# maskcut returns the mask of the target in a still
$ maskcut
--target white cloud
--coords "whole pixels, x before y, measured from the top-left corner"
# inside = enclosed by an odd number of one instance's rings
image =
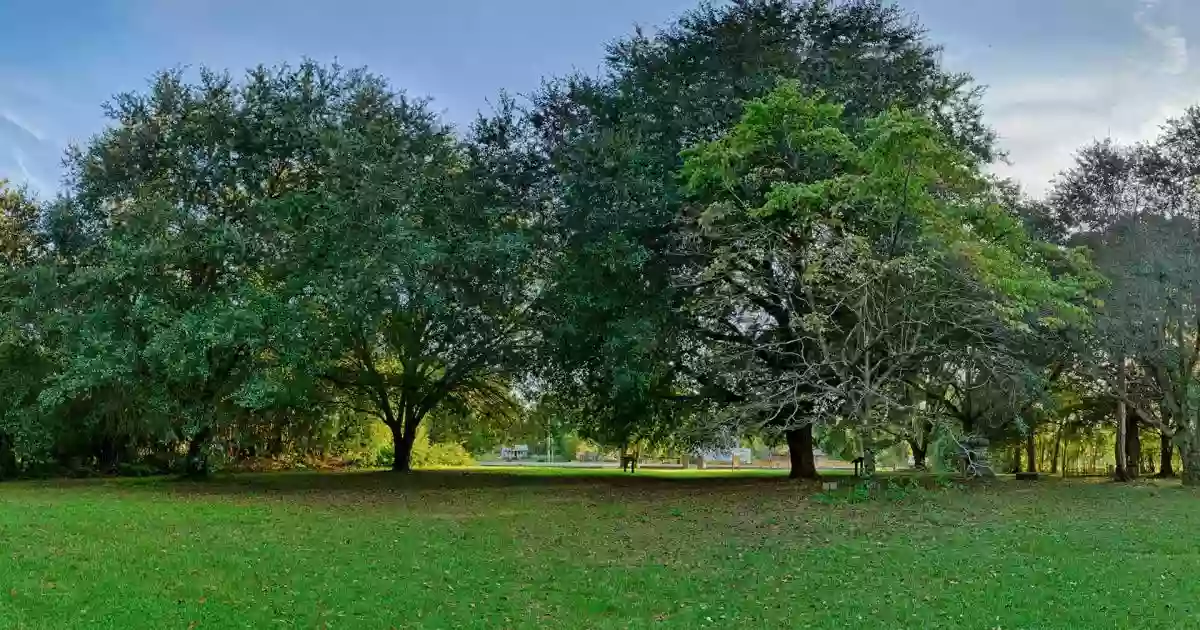
[[[21,179],[32,188],[40,193],[44,194],[51,190],[44,181],[33,174],[28,167],[26,162],[25,155],[20,149],[13,148],[11,154],[17,166]]]
[[[46,134],[42,132],[40,128],[31,124],[28,120],[9,109],[0,109],[0,120],[4,120],[18,128],[32,137],[39,142],[46,142],[48,138]]]
[[[1085,89],[1045,99],[1022,99],[1005,95],[1011,93],[1026,94],[1040,90],[1052,91],[1053,79],[1037,80],[995,86],[996,99],[985,101],[993,125],[999,134],[1001,146],[1008,152],[1012,165],[997,165],[996,172],[1016,178],[1033,194],[1043,194],[1053,176],[1070,166],[1075,152],[1091,142],[1110,137],[1119,142],[1131,143],[1152,138],[1166,119],[1178,115],[1187,107],[1200,102],[1200,85],[1194,82],[1186,84],[1163,78],[1097,74],[1089,78],[1077,77],[1075,81],[1086,85]]]
[[[1185,73],[1189,65],[1188,50],[1188,41],[1181,33],[1177,25],[1171,24],[1160,24],[1156,22],[1152,14],[1159,8],[1159,0],[1142,0],[1139,7],[1134,14],[1134,21],[1145,35],[1160,46],[1162,50],[1161,70],[1169,74],[1177,75]]]
[[[1123,62],[1094,62],[1073,74],[1048,76],[1010,75],[993,79],[984,103],[990,121],[999,134],[1001,147],[1009,153],[1011,165],[996,165],[995,172],[1019,180],[1030,193],[1042,195],[1058,173],[1071,166],[1074,152],[1091,142],[1110,137],[1119,142],[1136,142],[1152,138],[1166,119],[1178,115],[1189,106],[1200,103],[1200,80],[1189,71],[1187,41],[1175,27],[1158,25],[1152,17],[1161,8],[1159,0],[1139,0],[1132,21],[1152,46],[1153,52],[1147,55],[1128,54]]]

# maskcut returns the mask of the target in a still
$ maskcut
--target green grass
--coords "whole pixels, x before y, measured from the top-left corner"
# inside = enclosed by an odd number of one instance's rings
[[[1200,511],[1195,494],[1173,487],[1056,481],[917,493],[896,501],[828,504],[813,500],[814,488],[775,478],[744,475],[638,475],[487,470],[396,476],[384,473],[247,475],[198,484],[151,480],[0,484],[0,629],[15,628],[704,628],[1028,628],[1195,627],[1200,616]]]

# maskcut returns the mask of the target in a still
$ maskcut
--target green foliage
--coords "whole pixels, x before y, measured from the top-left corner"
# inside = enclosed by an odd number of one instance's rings
[[[419,468],[458,467],[475,465],[475,461],[462,445],[454,443],[431,443],[426,446],[419,444],[414,446],[413,461],[414,467]]]
[[[1120,401],[1131,416],[1173,438],[1183,453],[1185,481],[1200,484],[1200,416],[1195,395],[1200,354],[1193,340],[1200,336],[1200,320],[1194,303],[1198,294],[1196,249],[1200,236],[1195,208],[1196,188],[1195,164],[1200,155],[1197,131],[1200,127],[1200,110],[1191,107],[1183,116],[1169,121],[1155,140],[1130,147],[1105,141],[1080,149],[1076,165],[1058,180],[1050,201],[1056,218],[1075,241],[1091,248],[1098,267],[1111,281],[1103,293],[1095,337],[1087,340],[1090,351],[1083,365],[1088,380],[1081,397],[1093,408],[1109,406],[1098,402]]]
[[[395,468],[406,471],[418,427],[432,413],[446,421],[513,415],[515,406],[508,387],[527,344],[526,314],[536,293],[532,274],[538,259],[530,223],[535,197],[526,181],[532,174],[520,146],[523,132],[507,109],[477,123],[468,139],[458,140],[420,104],[407,102],[375,87],[369,95],[373,120],[341,135],[331,168],[324,176],[330,182],[296,208],[282,229],[295,241],[290,267],[302,272],[286,289],[290,298],[312,313],[315,376],[332,388],[341,405],[378,416],[395,434]]]
[[[43,210],[26,190],[9,187],[5,181],[0,180],[0,479],[8,478],[45,458],[52,445],[53,435],[36,412],[36,399],[43,386],[43,381],[54,365],[36,326],[43,303],[37,294],[46,281],[38,268],[47,255],[46,239],[37,226]]]
[[[204,475],[210,462],[340,460],[375,464],[389,434],[393,468],[457,458],[519,441],[573,454],[582,439],[616,451],[683,452],[753,439],[792,444],[802,475],[816,474],[807,452],[814,430],[825,448],[843,455],[901,462],[907,449],[945,459],[945,438],[1005,444],[1074,415],[1091,424],[1120,407],[1181,445],[1190,482],[1200,478],[1195,300],[1179,299],[1194,292],[1199,110],[1168,123],[1160,140],[1131,148],[1103,143],[1084,151],[1045,204],[985,174],[994,148],[970,76],[946,71],[938,48],[901,8],[883,1],[737,0],[695,8],[652,35],[639,31],[610,45],[603,73],[548,80],[523,110],[508,98],[461,130],[445,124],[424,99],[407,97],[370,72],[316,64],[255,68],[239,77],[211,70],[162,72],[141,92],[118,95],[105,108],[111,126],[68,153],[65,196],[43,203],[0,182],[0,478],[39,470],[119,472],[137,464]]]
[[[536,293],[532,272],[538,252],[531,228],[536,171],[510,103],[459,138],[422,103],[395,92],[373,74],[306,62],[295,67],[255,68],[240,80],[212,71],[160,73],[146,92],[119,95],[105,108],[113,126],[67,156],[71,196],[43,207],[6,188],[0,198],[0,254],[5,256],[0,285],[0,358],[7,369],[0,371],[0,475],[49,460],[110,470],[146,449],[168,455],[183,448],[188,472],[203,475],[211,452],[296,460],[311,456],[341,456],[347,414],[374,415],[392,430],[405,469],[417,426],[429,413],[481,424],[516,413],[509,386],[529,334],[524,318]]]
[[[555,201],[550,224],[557,251],[548,274],[544,319],[546,381],[582,408],[586,435],[607,443],[668,440],[680,433],[711,434],[711,428],[686,429],[686,424],[702,424],[743,393],[724,371],[707,363],[709,337],[691,309],[692,287],[677,283],[679,267],[696,264],[692,252],[682,256],[691,209],[680,173],[682,150],[719,138],[742,117],[745,103],[771,92],[782,78],[829,94],[828,116],[839,110],[849,127],[858,131],[869,118],[898,105],[927,112],[957,147],[989,156],[992,136],[982,123],[970,78],[943,70],[937,49],[899,8],[880,2],[839,3],[785,0],[739,1],[719,5],[702,5],[652,36],[640,32],[611,46],[603,77],[575,76],[551,83],[536,96],[532,118],[541,135]],[[820,191],[795,189],[793,203]]]
[[[473,457],[461,444],[453,442],[432,442],[426,430],[420,429],[412,447],[411,464],[413,468],[423,469],[471,466],[475,464]],[[382,467],[393,467],[395,460],[394,445],[385,442],[378,450],[377,457],[372,465]]]
[[[693,307],[708,336],[714,365],[748,388],[741,412],[760,425],[808,423],[814,415],[823,425],[845,423],[846,443],[862,451],[870,475],[876,454],[906,438],[927,421],[911,422],[921,400],[912,397],[914,382],[947,373],[956,378],[963,370],[941,371],[943,363],[980,349],[989,356],[1004,355],[1012,338],[1032,327],[1087,321],[1087,292],[1095,286],[1094,273],[1079,259],[1074,266],[1047,264],[1062,258],[1054,247],[1031,240],[1019,219],[997,202],[976,158],[954,147],[929,120],[894,109],[856,126],[842,119],[842,108],[825,102],[822,94],[805,95],[796,83],[786,82],[766,97],[750,102],[742,119],[726,136],[684,152],[683,176],[696,207],[690,253],[699,264],[682,272],[679,285],[696,287]],[[827,440],[840,430],[824,431]]]
[[[307,312],[289,300],[286,288],[301,278],[289,271],[291,244],[282,228],[298,204],[326,184],[314,176],[331,168],[330,143],[338,132],[361,123],[359,96],[378,90],[378,81],[367,75],[306,63],[296,68],[254,69],[239,83],[225,75],[202,70],[195,84],[176,71],[158,75],[147,93],[118,95],[106,110],[115,125],[68,157],[74,196],[56,216],[62,233],[88,234],[62,272],[67,273],[56,310],[46,323],[61,339],[55,359],[60,365],[38,397],[43,414],[83,407],[91,427],[119,421],[130,434],[157,441],[190,443],[189,467],[202,474],[207,443],[250,411],[297,405],[316,398],[307,369],[312,340]]]

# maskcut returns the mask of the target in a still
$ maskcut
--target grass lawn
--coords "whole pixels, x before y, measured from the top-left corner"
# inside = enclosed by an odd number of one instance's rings
[[[1006,628],[1200,627],[1200,507],[1196,494],[1174,487],[1049,480],[1029,485],[1008,481],[987,488],[914,493],[898,501],[818,502],[811,487],[763,475],[622,475],[577,471],[543,474],[492,470],[395,476],[385,473],[245,475],[196,485],[155,479],[0,484],[0,629],[331,628]]]

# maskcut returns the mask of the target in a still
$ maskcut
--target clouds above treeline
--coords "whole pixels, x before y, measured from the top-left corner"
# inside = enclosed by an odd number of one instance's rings
[[[1200,12],[1189,0],[1123,0],[1127,29],[1137,37],[1114,42],[1110,48],[1082,50],[1076,58],[1069,49],[1058,51],[1062,59],[1051,59],[1036,47],[1001,67],[976,74],[989,85],[985,100],[989,122],[997,129],[1011,164],[996,165],[997,172],[1020,181],[1030,193],[1041,194],[1047,189],[1052,177],[1072,164],[1074,152],[1087,143],[1110,137],[1121,142],[1135,142],[1152,138],[1166,119],[1180,115],[1186,107],[1200,103],[1200,78],[1189,58],[1189,41],[1179,24],[1189,16]],[[1079,18],[1084,26],[1096,16],[1081,11]]]
[[[29,186],[41,194],[50,194],[55,190],[57,179],[57,163],[63,147],[46,127],[47,122],[35,113],[39,110],[36,95],[20,88],[17,82],[4,80],[5,73],[0,70],[0,86],[8,85],[0,88],[0,178],[6,178]]]
[[[247,3],[219,0],[191,3],[159,3],[146,0],[96,0],[82,13],[74,0],[46,0],[22,15],[0,2],[0,22],[25,25],[18,35],[0,41],[0,105],[0,176],[27,183],[43,194],[52,194],[60,184],[62,152],[68,143],[84,141],[104,125],[99,105],[114,92],[142,88],[153,70],[181,65],[208,65],[236,69],[264,62],[292,61],[302,54],[366,65],[414,93],[431,95],[452,119],[463,121],[503,88],[517,92],[533,90],[542,76],[598,68],[605,42],[630,31],[634,23],[659,24],[692,5],[692,0],[618,0],[574,5],[567,11],[559,0],[510,0],[501,11],[491,0],[447,0],[441,3],[397,3],[380,0],[313,1],[302,10],[288,10],[282,0]],[[1105,136],[1128,142],[1151,138],[1163,121],[1200,101],[1200,76],[1190,55],[1189,39],[1200,26],[1200,0],[896,0],[922,18],[934,41],[945,43],[947,64],[972,73],[989,88],[983,102],[1011,163],[995,165],[998,173],[1018,179],[1030,193],[1042,194],[1055,174],[1070,165],[1075,150]],[[37,32],[56,30],[63,34],[57,39],[38,36]]]

